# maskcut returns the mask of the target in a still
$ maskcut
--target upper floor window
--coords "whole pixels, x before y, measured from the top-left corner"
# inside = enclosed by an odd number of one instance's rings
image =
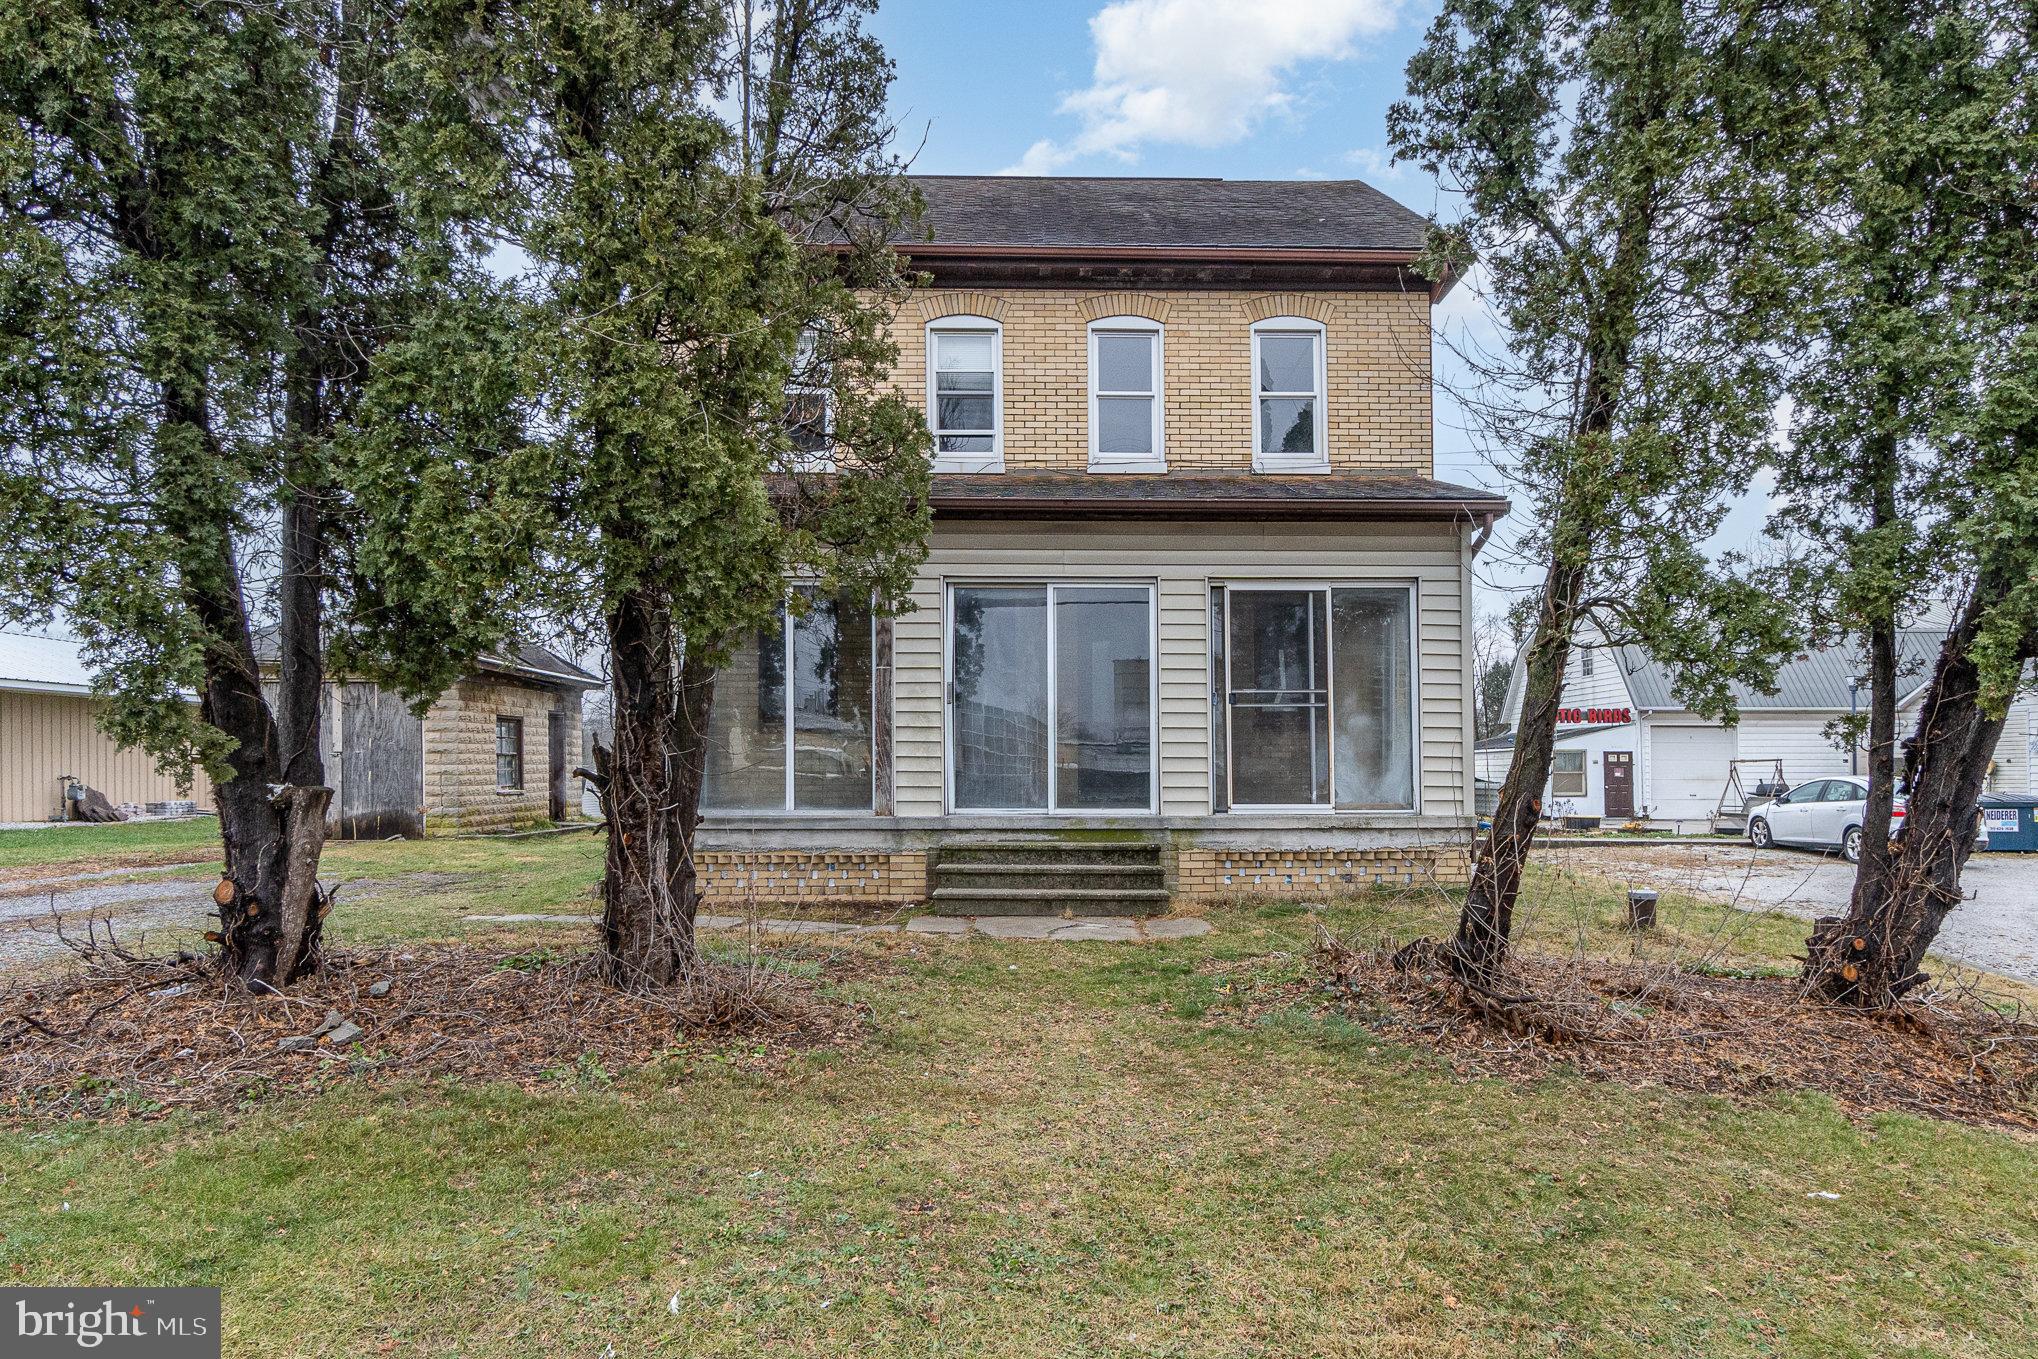
[[[1162,397],[1162,327],[1141,317],[1119,317],[1093,322],[1089,328],[1091,464],[1094,470],[1165,470]]]
[[[1259,322],[1251,329],[1254,384],[1254,468],[1266,471],[1314,471],[1328,468],[1325,386],[1325,333],[1322,324],[1301,318],[1284,317]]]
[[[1589,678],[1593,676],[1595,671],[1594,653],[1592,647],[1581,648],[1580,655],[1580,670],[1581,676]]]
[[[794,464],[809,470],[828,470],[832,462],[832,401],[827,356],[817,327],[803,328],[797,343],[792,374],[786,390],[786,422]]]
[[[950,317],[931,323],[927,329],[929,423],[935,439],[935,469],[941,472],[1002,472],[1002,419],[1001,331],[996,321],[975,317]]]

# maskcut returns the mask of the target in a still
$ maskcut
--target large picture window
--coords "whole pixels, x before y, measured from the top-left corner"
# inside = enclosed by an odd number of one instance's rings
[[[795,596],[802,608],[790,612],[782,605],[774,622],[746,641],[718,677],[709,722],[703,806],[711,811],[869,811],[873,802],[873,617],[867,603],[823,597],[803,587]]]
[[[1217,804],[1232,807],[1332,807],[1348,810],[1409,810],[1415,806],[1414,721],[1410,591],[1405,587],[1234,584],[1221,591],[1223,708],[1216,718],[1227,784]]]
[[[952,800],[956,810],[1051,811],[1150,810],[1153,804],[1152,589],[1145,585],[1041,585],[955,586],[950,601]]]
[[[1254,398],[1253,427],[1255,467],[1263,471],[1320,471],[1328,466],[1325,384],[1325,333],[1322,324],[1299,318],[1279,318],[1258,323],[1252,329]]]
[[[936,468],[947,471],[994,471],[1002,469],[1001,411],[1001,334],[995,321],[957,316],[933,323],[928,328],[929,425],[935,439]]]

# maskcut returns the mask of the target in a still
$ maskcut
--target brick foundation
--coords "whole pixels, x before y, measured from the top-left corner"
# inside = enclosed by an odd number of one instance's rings
[[[1176,854],[1175,894],[1179,900],[1213,899],[1240,895],[1288,895],[1359,890],[1375,886],[1464,885],[1469,877],[1469,855],[1461,845],[1425,847],[1392,847],[1372,849],[1239,850],[1183,849]]]
[[[1211,900],[1244,895],[1304,895],[1361,890],[1374,886],[1465,885],[1469,872],[1469,856],[1461,845],[1361,849],[1243,850],[1184,848],[1174,852],[1174,890],[1177,901]],[[925,901],[930,891],[928,854],[922,851],[845,850],[781,851],[710,850],[698,856],[703,895],[712,903],[849,901],[905,905]]]
[[[711,902],[848,900],[905,904],[925,900],[928,894],[928,857],[924,852],[842,851],[821,850],[808,852],[705,851],[697,856],[697,871],[705,897]]]

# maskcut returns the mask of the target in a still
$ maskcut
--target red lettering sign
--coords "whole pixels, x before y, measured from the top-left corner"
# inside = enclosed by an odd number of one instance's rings
[[[1608,725],[1632,722],[1632,709],[1624,707],[1596,707],[1588,708],[1566,707],[1558,710],[1558,724]]]

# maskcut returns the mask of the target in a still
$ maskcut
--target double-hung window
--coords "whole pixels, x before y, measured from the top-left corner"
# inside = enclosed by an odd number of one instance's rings
[[[786,389],[785,420],[793,463],[802,470],[826,471],[831,467],[833,413],[827,356],[818,330],[810,326],[801,332],[795,351],[793,371]]]
[[[502,791],[521,791],[524,785],[524,746],[523,723],[519,718],[498,715],[495,720],[496,738],[495,747],[497,788]]]
[[[1327,429],[1325,391],[1325,331],[1321,323],[1299,318],[1277,318],[1257,323],[1252,330],[1252,358],[1254,393],[1253,431],[1255,469],[1262,471],[1320,471],[1328,469]]]
[[[1556,797],[1585,797],[1588,792],[1587,767],[1587,752],[1582,749],[1558,749],[1552,755],[1551,794]]]
[[[935,439],[935,470],[954,472],[1002,472],[1002,422],[1001,334],[997,322],[978,317],[950,317],[931,323],[927,330],[929,424]]]
[[[872,610],[864,600],[826,597],[806,586],[794,591],[795,610],[781,605],[773,621],[744,641],[717,676],[707,731],[703,807],[716,812],[868,811],[873,805],[873,716],[875,637]]]
[[[1090,409],[1090,461],[1093,471],[1165,471],[1162,387],[1162,332],[1159,324],[1141,317],[1120,317],[1092,322],[1089,331]]]

